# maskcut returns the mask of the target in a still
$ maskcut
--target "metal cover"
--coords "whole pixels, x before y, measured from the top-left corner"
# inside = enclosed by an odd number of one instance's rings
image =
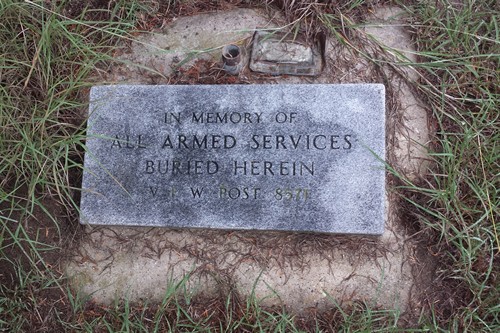
[[[287,74],[288,75],[302,75],[315,76],[320,74],[323,64],[320,42],[315,43],[312,47],[299,39],[290,34],[286,34],[274,32],[256,31],[253,38],[252,51],[250,61],[250,70],[258,72],[269,73],[275,75]]]

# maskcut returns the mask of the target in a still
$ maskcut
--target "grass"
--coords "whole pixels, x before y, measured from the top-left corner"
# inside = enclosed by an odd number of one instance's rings
[[[91,84],[90,76],[106,68],[119,40],[130,40],[135,27],[149,27],[147,22],[156,22],[145,2],[128,1],[94,2],[95,8],[84,7],[77,1],[48,2],[3,0],[0,4],[0,200],[0,331],[160,332],[165,331],[273,331],[277,332],[326,331],[356,332],[391,331],[437,332],[454,331],[487,332],[500,331],[500,250],[498,218],[499,214],[500,69],[500,10],[496,1],[465,1],[459,5],[444,1],[403,2],[399,4],[410,15],[406,27],[411,31],[417,46],[418,62],[412,63],[387,49],[387,54],[372,60],[395,66],[411,66],[419,72],[419,81],[409,82],[431,108],[436,134],[429,150],[433,162],[428,178],[410,181],[394,169],[399,181],[397,189],[411,213],[414,230],[432,239],[431,249],[440,263],[435,292],[429,295],[428,308],[416,322],[404,323],[396,310],[374,309],[361,302],[342,308],[332,300],[332,309],[307,317],[293,316],[284,309],[263,308],[254,296],[244,300],[232,291],[213,299],[197,300],[180,293],[186,280],[171,285],[161,304],[131,304],[126,301],[107,307],[95,305],[68,290],[57,260],[70,235],[78,232],[76,221],[78,202],[77,187],[84,147],[83,114],[86,104],[85,93]],[[320,25],[342,41],[344,46],[356,48],[348,39],[361,28],[353,22],[360,22],[374,3],[358,1],[340,6],[328,6],[316,1],[284,1],[277,2],[295,28],[311,31]],[[170,1],[159,7],[177,13],[203,8],[203,2]]]
[[[423,62],[417,66],[425,82],[417,84],[432,109],[437,125],[437,143],[431,155],[436,163],[436,168],[423,187],[410,184],[404,187],[408,192],[406,198],[419,209],[420,220],[425,226],[438,232],[442,239],[444,253],[441,257],[452,264],[442,272],[444,281],[453,281],[455,286],[466,291],[464,297],[451,316],[441,319],[451,327],[474,331],[494,331],[500,329],[500,287],[497,278],[500,268],[500,246],[497,222],[500,211],[499,198],[500,115],[500,78],[498,69],[500,65],[500,29],[498,25],[499,10],[498,4],[492,1],[477,2],[467,1],[461,6],[448,8],[444,2],[431,6],[417,6],[407,9],[415,20],[411,24],[418,36],[417,43]]]

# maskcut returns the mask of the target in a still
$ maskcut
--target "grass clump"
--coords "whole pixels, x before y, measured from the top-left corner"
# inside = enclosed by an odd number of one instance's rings
[[[449,295],[455,300],[438,299],[434,306],[435,314],[443,325],[451,329],[461,331],[500,331],[500,287],[498,279],[500,272],[500,250],[498,218],[500,212],[499,197],[499,188],[500,96],[500,28],[498,24],[500,13],[497,1],[467,1],[451,4],[445,1],[423,2],[405,8],[413,18],[410,25],[414,32],[421,62],[416,65],[422,78],[418,88],[432,109],[437,131],[435,144],[431,153],[437,169],[423,186],[409,186],[411,194],[407,197],[419,210],[419,219],[425,226],[438,232],[441,238],[438,255],[449,265],[440,271],[443,288],[447,284],[455,290]]]
[[[0,92],[0,113],[2,165],[0,170],[2,194],[2,202],[15,197],[19,204],[24,198],[29,205],[21,207],[22,212],[30,212],[42,196],[50,195],[64,201],[71,197],[68,192],[70,168],[78,167],[81,158],[77,155],[83,142],[82,125],[85,119],[81,109],[86,103],[79,97],[89,84],[85,77],[106,59],[106,52],[112,49],[112,39],[117,35],[126,34],[125,30],[133,27],[125,20],[116,22],[103,20],[101,11],[83,11],[79,18],[73,19],[62,15],[60,7],[46,8],[43,2],[21,2],[7,0],[0,3],[0,13],[3,19],[0,32],[1,52],[0,64],[2,85]],[[89,21],[84,18],[99,17],[101,21]]]
[[[73,189],[77,175],[74,170],[81,168],[81,154],[84,141],[83,123],[85,119],[83,94],[89,85],[87,77],[106,60],[118,37],[126,34],[133,26],[133,18],[125,7],[118,6],[112,11],[108,9],[83,9],[74,17],[68,17],[63,9],[66,2],[20,1],[5,0],[0,2],[0,132],[0,316],[0,331],[17,331],[31,328],[40,329],[51,321],[40,316],[44,307],[50,306],[43,294],[54,288],[60,289],[60,275],[51,264],[56,265],[56,258],[50,263],[45,253],[52,251],[60,239],[60,227],[64,228],[63,217],[73,213],[76,207]],[[55,320],[53,311],[46,315]]]

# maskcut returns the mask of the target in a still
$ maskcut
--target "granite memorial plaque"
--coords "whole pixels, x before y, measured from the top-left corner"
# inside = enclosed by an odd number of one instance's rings
[[[385,217],[385,174],[383,161],[385,156],[385,90],[382,84],[356,84],[334,85],[209,85],[178,86],[112,85],[91,87],[81,204],[81,223],[97,225],[151,226],[233,229],[280,230],[377,235],[383,232]]]

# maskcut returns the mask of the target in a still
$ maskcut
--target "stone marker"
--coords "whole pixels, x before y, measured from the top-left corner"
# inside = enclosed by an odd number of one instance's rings
[[[81,223],[101,225],[148,226],[305,231],[336,233],[381,235],[384,226],[385,176],[383,161],[385,154],[385,86],[378,84],[312,85],[228,85],[160,86],[126,85],[95,86],[91,90],[81,205]]]

